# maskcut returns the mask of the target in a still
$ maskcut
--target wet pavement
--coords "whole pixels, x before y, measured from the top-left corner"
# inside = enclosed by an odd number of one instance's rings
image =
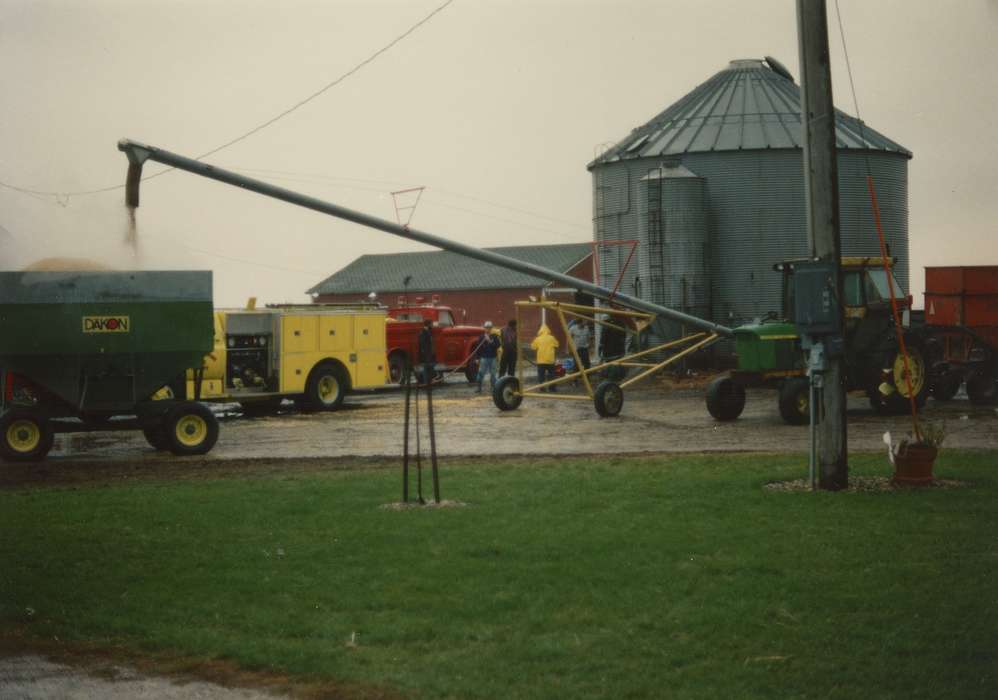
[[[808,426],[787,426],[778,415],[776,391],[763,389],[749,390],[745,411],[737,421],[718,423],[706,412],[702,388],[676,388],[649,382],[626,390],[622,413],[616,418],[599,418],[591,402],[527,397],[517,411],[498,411],[489,394],[476,394],[473,386],[455,380],[433,392],[438,453],[449,456],[520,455],[727,451],[803,452],[810,446]],[[403,393],[395,389],[349,395],[342,409],[334,413],[298,414],[288,401],[279,415],[260,418],[242,418],[236,406],[216,406],[222,423],[218,443],[203,461],[399,456],[403,448]],[[139,432],[101,432],[58,435],[50,462],[179,459],[151,449]],[[998,407],[972,406],[964,396],[945,403],[927,402],[924,419],[946,423],[946,447],[998,449]],[[848,433],[851,450],[879,450],[885,429],[898,437],[911,431],[911,417],[876,415],[863,395],[849,396]],[[420,420],[423,430],[423,451],[427,451],[425,402],[420,403]]]

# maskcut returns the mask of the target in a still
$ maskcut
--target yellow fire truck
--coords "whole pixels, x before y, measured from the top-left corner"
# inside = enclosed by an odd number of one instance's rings
[[[375,305],[270,305],[258,310],[252,302],[246,309],[214,311],[214,349],[205,358],[201,368],[187,370],[186,381],[172,387],[175,394],[181,392],[189,399],[239,402],[247,414],[263,414],[275,411],[284,398],[292,398],[301,409],[316,411],[333,411],[340,407],[346,394],[351,390],[383,386],[387,380],[386,341],[386,310]],[[195,396],[196,374],[201,373],[201,396]]]

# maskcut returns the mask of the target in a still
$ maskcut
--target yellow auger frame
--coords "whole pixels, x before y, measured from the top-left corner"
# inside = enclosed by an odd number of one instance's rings
[[[655,314],[603,307],[596,307],[552,301],[519,301],[515,303],[518,328],[522,328],[519,311],[526,308],[540,308],[556,317],[565,335],[568,349],[575,361],[576,371],[556,379],[528,386],[525,381],[522,347],[518,342],[517,357],[518,376],[515,385],[502,379],[498,385],[493,398],[500,409],[509,410],[516,408],[525,396],[551,399],[593,401],[599,414],[612,417],[619,413],[623,398],[622,389],[634,384],[687,356],[716,342],[721,337],[715,333],[700,332],[584,369],[568,326],[568,317],[576,318],[631,335],[639,334],[653,322]],[[613,366],[644,368],[638,374],[620,383],[604,381],[594,388],[589,376]],[[543,393],[540,390],[580,380],[585,394]],[[688,346],[660,362],[635,361],[661,351],[682,347]],[[630,321],[633,326],[629,327],[625,321]]]

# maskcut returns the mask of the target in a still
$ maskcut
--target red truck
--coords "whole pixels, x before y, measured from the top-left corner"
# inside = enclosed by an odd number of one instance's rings
[[[452,309],[446,306],[426,305],[389,308],[386,329],[386,341],[390,379],[394,383],[400,383],[417,360],[418,335],[426,318],[433,321],[434,346],[438,370],[462,369],[469,383],[477,379],[478,361],[471,356],[484,329],[478,326],[456,325]]]

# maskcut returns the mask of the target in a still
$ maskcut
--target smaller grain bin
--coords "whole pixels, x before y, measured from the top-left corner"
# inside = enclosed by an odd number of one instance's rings
[[[639,274],[642,297],[652,302],[701,318],[709,316],[708,242],[705,205],[705,180],[678,163],[665,163],[650,170],[638,183],[640,213],[638,235],[640,251]],[[682,329],[677,322],[662,320],[652,333],[663,342],[665,338],[677,335]]]

